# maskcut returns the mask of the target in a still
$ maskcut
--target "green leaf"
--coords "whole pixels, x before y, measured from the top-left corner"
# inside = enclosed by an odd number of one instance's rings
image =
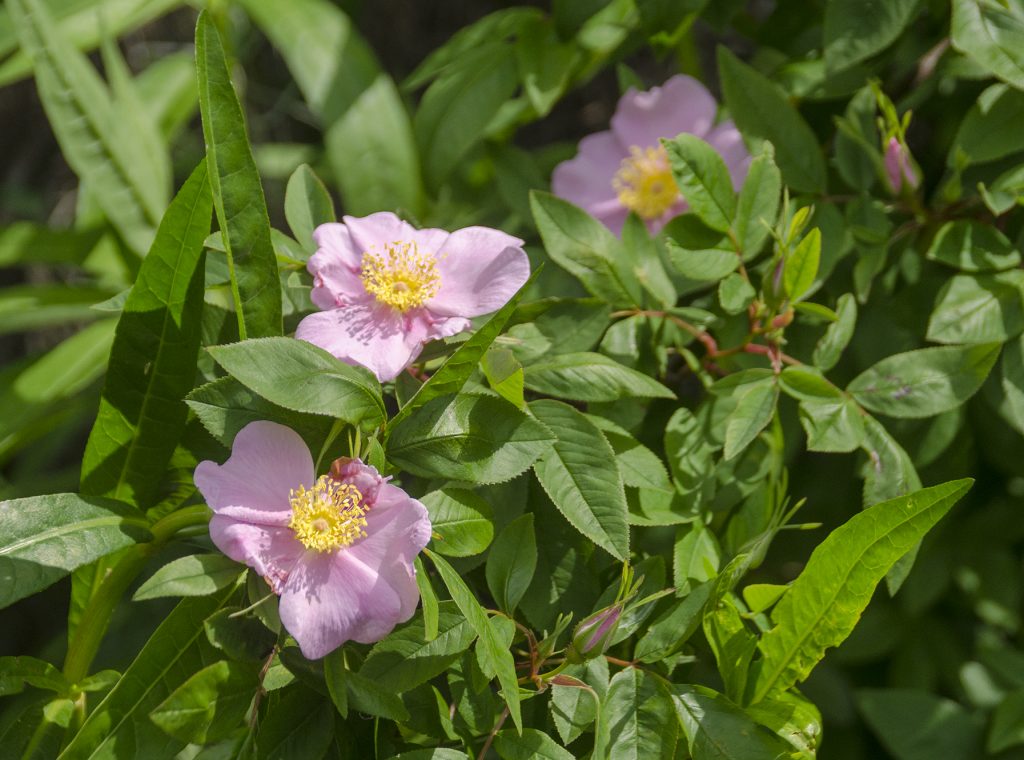
[[[794,190],[805,192],[823,192],[826,184],[825,164],[816,137],[798,112],[774,83],[738,59],[723,45],[718,50],[718,62],[724,98],[732,117],[745,137],[751,140],[768,140],[773,144],[777,163],[784,182]]]
[[[519,700],[519,691],[513,657],[507,645],[500,640],[486,613],[458,573],[442,558],[429,550],[424,550],[439,572],[455,603],[479,638],[477,647],[479,663],[487,678],[497,677],[506,704],[517,728],[522,729],[522,719]]]
[[[773,610],[774,627],[760,639],[758,647],[762,656],[753,666],[747,692],[749,703],[757,703],[773,692],[784,691],[805,678],[830,647],[838,646],[851,633],[877,586],[888,570],[922,538],[970,488],[973,480],[958,480],[881,503],[865,510],[834,531],[816,547],[803,571]]]
[[[163,474],[186,422],[187,408],[182,400],[194,383],[201,334],[204,282],[204,240],[209,232],[212,204],[204,161],[199,165],[173,201],[160,224],[154,243],[126,300],[118,322],[99,410],[82,460],[82,492],[115,498],[146,508],[158,500]]]
[[[88,322],[103,315],[92,306],[110,297],[111,292],[107,289],[87,287],[73,287],[63,283],[58,285],[17,285],[0,289],[0,335],[56,326],[69,322]]]
[[[414,562],[417,586],[420,594],[425,640],[429,641],[437,636],[439,623],[439,604],[437,595],[430,580],[423,567],[421,558],[417,556]]]
[[[928,323],[927,339],[941,343],[972,343],[1003,342],[1021,333],[1024,327],[1024,271],[1016,269],[991,275],[956,275],[948,280],[936,297],[936,304]]]
[[[589,352],[550,355],[528,364],[524,369],[524,381],[527,388],[549,395],[580,401],[614,401],[624,398],[674,398],[674,394],[662,384],[644,374],[623,365],[601,354]]]
[[[428,381],[419,387],[413,396],[389,422],[389,431],[395,428],[413,412],[425,404],[439,397],[458,393],[476,369],[478,364],[486,352],[502,331],[529,287],[540,272],[539,268],[533,271],[528,279],[516,294],[481,327],[471,336],[433,373]]]
[[[825,333],[815,346],[813,357],[814,364],[823,371],[831,369],[838,361],[853,335],[857,317],[857,308],[855,296],[847,293],[839,297],[836,308],[837,320],[828,326]]]
[[[638,441],[624,429],[604,418],[596,415],[587,415],[588,419],[600,429],[614,450],[619,471],[625,486],[655,490],[672,491],[673,487],[663,462],[655,453]]]
[[[726,460],[732,459],[745,450],[768,424],[774,415],[779,393],[778,385],[772,379],[754,383],[739,397],[738,402],[727,418],[724,443],[724,456]]]
[[[1002,412],[1012,423],[1018,431],[1024,431],[1024,335],[1008,342],[1005,347],[1001,364],[1001,385],[1006,401]]]
[[[60,670],[50,663],[28,656],[0,656],[0,696],[8,696],[22,692],[26,685],[62,694],[71,692],[71,686]]]
[[[809,451],[832,452],[847,452],[855,450],[863,444],[866,435],[861,411],[855,402],[846,395],[832,400],[805,400],[800,403],[799,412],[801,423],[807,435],[807,447]]]
[[[685,277],[702,282],[715,282],[721,280],[736,270],[742,262],[728,238],[722,238],[719,242],[720,247],[697,249],[683,248],[670,238],[666,243],[668,255],[674,269]]]
[[[334,733],[334,711],[332,705],[316,693],[301,685],[289,686],[260,724],[256,738],[256,760],[287,760],[302,758],[323,758],[331,744]]]
[[[948,760],[973,760],[981,755],[980,728],[967,711],[958,703],[915,689],[861,689],[855,693],[857,706],[869,725],[892,755],[900,760],[927,760],[938,757]]]
[[[169,737],[150,722],[149,714],[183,683],[211,661],[218,659],[215,650],[205,637],[203,621],[223,606],[232,595],[234,589],[227,589],[210,596],[185,599],[179,603],[154,632],[117,684],[103,700],[88,716],[78,733],[60,756],[61,760],[97,760],[116,756],[119,747],[131,746],[137,757],[158,757],[173,756],[185,744]]]
[[[532,728],[526,728],[520,733],[508,730],[498,732],[495,736],[493,746],[499,757],[505,760],[532,760],[536,758],[540,760],[574,760],[574,755],[555,742],[552,738],[542,731]]]
[[[229,585],[238,579],[244,568],[236,562],[221,554],[197,554],[179,558],[163,566],[140,586],[131,599],[135,601],[171,596],[205,596]]]
[[[824,53],[827,70],[832,73],[844,70],[884,50],[897,39],[912,19],[919,5],[918,0],[887,0],[867,7],[857,0],[829,0],[825,8],[824,29]]]
[[[599,729],[606,738],[607,758],[633,758],[637,760],[669,760],[675,756],[679,725],[673,718],[673,702],[666,685],[659,677],[639,668],[627,668],[613,676],[601,705]]]
[[[986,748],[989,753],[995,754],[1014,746],[1024,745],[1024,689],[1018,689],[1006,695],[996,708],[993,714],[986,744]]]
[[[671,656],[681,648],[700,626],[705,606],[711,594],[714,582],[706,582],[696,587],[682,599],[674,602],[651,623],[646,634],[639,640],[634,654],[636,658],[646,662],[656,662]]]
[[[150,712],[150,719],[168,734],[185,742],[203,744],[215,742],[230,736],[242,722],[259,687],[258,665],[221,660],[198,671],[176,689],[159,705]]]
[[[951,39],[954,48],[967,55],[995,76],[1019,89],[1024,89],[1024,18],[1020,10],[988,0],[954,0],[952,6]]]
[[[324,675],[329,695],[332,702],[340,715],[344,718],[348,718],[348,690],[347,686],[348,672],[343,648],[339,648],[325,655],[323,661]]]
[[[734,271],[719,283],[718,294],[720,302],[724,311],[729,314],[737,314],[745,310],[755,297],[756,293],[749,281],[738,273]]]
[[[524,91],[538,117],[546,116],[567,88],[573,69],[581,57],[578,47],[574,43],[560,40],[552,22],[540,17],[534,17],[524,21],[518,31],[515,50],[517,64]]]
[[[969,220],[956,220],[944,224],[935,235],[927,252],[927,258],[946,264],[966,272],[989,272],[1009,269],[1017,266],[1021,261],[1020,254],[1008,239],[996,227]]]
[[[265,663],[267,656],[272,652],[277,636],[264,625],[258,616],[245,614],[245,610],[238,606],[227,606],[204,620],[204,628],[208,639],[214,646],[233,660],[249,661]],[[261,605],[258,609],[265,610],[267,605]]]
[[[849,384],[847,390],[859,404],[873,411],[899,418],[920,418],[933,416],[957,407],[976,393],[988,375],[998,357],[1001,346],[997,344],[984,344],[973,346],[956,346],[927,348],[889,356],[862,373]]]
[[[688,582],[692,580],[699,583],[712,579],[717,575],[721,562],[721,550],[713,533],[703,523],[697,522],[689,527],[681,527],[677,531],[673,549],[673,584],[681,594],[693,585]]]
[[[264,194],[247,136],[243,112],[231,81],[220,35],[207,13],[203,12],[199,17],[196,29],[196,57],[204,138],[206,143],[210,182],[231,278],[231,287],[241,339],[280,335],[283,331],[281,290]]]
[[[346,677],[345,685],[348,692],[348,700],[351,708],[357,711],[382,718],[403,723],[409,720],[409,714],[400,697],[380,686],[376,681],[368,679],[356,672],[349,672]],[[290,756],[283,756],[281,760],[286,760]]]
[[[467,650],[477,634],[473,628],[452,602],[444,602],[440,605],[437,636],[426,642],[423,621],[418,617],[401,626],[373,647],[359,671],[359,675],[377,684],[386,691],[399,694],[410,690],[442,673]]]
[[[288,181],[285,196],[285,215],[295,239],[309,252],[315,251],[317,246],[312,237],[314,231],[319,225],[336,221],[335,213],[332,199],[323,183],[308,164],[302,164],[297,168]]]
[[[793,756],[793,748],[771,732],[758,724],[739,707],[722,695],[702,686],[672,686],[672,695],[678,719],[686,736],[691,756],[696,760],[773,760]]]
[[[732,229],[745,259],[751,258],[759,252],[768,236],[777,218],[781,191],[781,175],[774,161],[774,151],[770,142],[766,142],[761,154],[754,158],[749,167],[746,178],[737,200]]]
[[[976,165],[997,160],[1024,150],[1024,136],[1017,127],[1024,114],[1024,94],[1018,89],[1000,83],[989,86],[981,93],[960,124],[947,158],[947,164],[951,167]]]
[[[309,343],[291,338],[261,338],[226,345],[209,347],[207,351],[225,371],[251,390],[274,404],[295,411],[328,416],[370,429],[380,426],[386,417],[379,384],[368,370],[341,362],[325,351]]]
[[[12,0],[7,6],[21,46],[32,63],[40,98],[65,158],[82,181],[91,188],[96,202],[132,249],[140,255],[149,248],[155,225],[163,209],[163,187],[158,178],[147,174],[145,169],[153,164],[146,157],[142,143],[136,139],[128,122],[120,118],[109,91],[85,56],[66,40],[60,27],[40,0]]]
[[[627,505],[622,481],[617,469],[606,466],[614,460],[614,452],[601,432],[585,415],[564,403],[548,400],[542,400],[529,403],[530,411],[558,436],[554,446],[533,466],[538,479],[554,504],[577,530],[620,561],[625,561],[629,553],[629,530],[627,520]]]
[[[0,609],[44,589],[77,568],[132,544],[149,539],[148,521],[122,504],[109,500],[72,494],[54,494],[0,502]]]
[[[480,365],[490,387],[501,396],[521,409],[525,407],[524,386],[524,371],[522,365],[511,350],[491,347],[484,355],[481,360]]]
[[[789,585],[767,584],[751,584],[744,587],[742,594],[744,600],[751,612],[757,613],[766,611],[775,604],[788,589]]]
[[[525,594],[534,576],[538,557],[533,514],[527,513],[509,522],[495,540],[488,555],[486,566],[486,579],[488,587],[495,601],[500,609],[511,615]]]
[[[438,187],[460,163],[464,155],[483,138],[486,127],[514,92],[518,83],[518,72],[513,48],[500,39],[478,49],[468,52],[443,71],[424,93],[413,121],[413,128],[423,161],[424,172],[431,186]]]
[[[607,227],[573,204],[545,192],[535,190],[530,192],[530,204],[534,219],[548,255],[558,265],[578,278],[584,287],[595,296],[611,304],[632,306],[643,301],[639,284],[635,279],[620,242]]]
[[[555,437],[547,428],[503,399],[490,396],[461,395],[436,398],[421,407],[392,429],[387,442],[388,460],[412,474],[486,484],[509,480],[524,471],[548,450]]]
[[[813,284],[817,276],[821,253],[821,236],[819,228],[812,228],[785,260],[783,276],[783,283],[786,294],[791,301],[796,301],[806,293]]]
[[[480,554],[490,545],[494,530],[490,504],[471,490],[447,487],[426,494],[420,498],[429,514],[434,536],[432,540],[435,551],[446,556],[465,557]]]
[[[736,197],[727,167],[720,154],[705,141],[693,135],[683,133],[672,139],[663,139],[662,143],[667,153],[675,181],[692,211],[711,229],[726,232],[731,228],[736,211]]]

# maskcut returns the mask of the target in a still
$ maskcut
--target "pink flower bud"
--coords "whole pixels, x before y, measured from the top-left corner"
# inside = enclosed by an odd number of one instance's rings
[[[905,186],[912,190],[917,188],[920,182],[920,178],[909,160],[909,152],[906,147],[898,138],[894,136],[889,138],[886,148],[884,158],[886,175],[890,188],[894,194],[899,195],[903,192]]]
[[[607,649],[618,628],[619,621],[624,610],[624,600],[601,610],[586,618],[577,625],[574,631],[572,641],[568,649],[567,655],[571,661],[583,661],[601,656]]]

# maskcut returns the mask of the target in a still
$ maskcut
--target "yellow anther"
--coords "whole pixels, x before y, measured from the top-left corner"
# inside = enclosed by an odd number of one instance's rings
[[[414,242],[396,241],[385,246],[383,253],[367,252],[363,253],[361,278],[365,289],[379,301],[403,312],[421,306],[438,292],[441,284],[436,257],[430,253],[421,253]]]
[[[621,203],[644,219],[654,219],[663,215],[679,198],[679,190],[673,178],[666,151],[663,147],[649,147],[645,149],[633,145],[630,149],[630,156],[622,161],[619,171],[615,174],[612,183]]]
[[[354,485],[340,482],[326,475],[320,477],[310,490],[301,485],[290,492],[292,515],[289,526],[294,532],[297,539],[307,547],[320,552],[324,552],[348,546],[367,535],[363,529],[367,523],[365,517],[367,510],[364,506],[362,494]]]

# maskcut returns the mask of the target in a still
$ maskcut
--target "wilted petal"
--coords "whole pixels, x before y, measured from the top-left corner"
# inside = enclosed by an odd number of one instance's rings
[[[623,95],[611,120],[612,129],[621,144],[626,147],[635,146],[643,148],[658,145],[660,138],[672,138],[684,131],[703,138],[710,130],[715,118],[717,107],[714,98],[700,82],[686,75],[676,75],[660,86],[641,92],[631,88]]]
[[[529,260],[522,247],[523,241],[499,231],[484,227],[468,227],[451,233],[437,255],[441,283],[439,291],[425,306],[434,314],[458,317],[474,317],[492,312],[500,308],[519,290],[529,277],[530,269]]]
[[[414,361],[422,349],[423,335],[408,334],[406,316],[385,305],[373,303],[353,305],[312,314],[304,318],[298,326],[295,337],[317,345],[343,361],[370,369],[381,382],[392,380]]]
[[[229,508],[233,518],[278,525],[290,512],[289,498],[291,490],[301,485],[308,487],[315,481],[313,460],[306,444],[298,434],[285,426],[266,421],[257,421],[248,424],[235,436],[230,457],[222,466],[208,460],[200,463],[195,470],[194,481],[209,506],[217,513]]]
[[[219,550],[232,559],[250,566],[266,580],[275,593],[280,593],[293,566],[307,549],[296,539],[291,528],[259,525],[238,521],[215,513],[209,524],[210,537]]]

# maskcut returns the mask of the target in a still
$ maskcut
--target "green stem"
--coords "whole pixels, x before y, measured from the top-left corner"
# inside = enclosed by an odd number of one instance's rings
[[[64,665],[64,674],[73,685],[87,676],[115,608],[129,586],[152,556],[180,530],[208,522],[210,511],[205,505],[197,505],[179,510],[161,519],[151,527],[153,541],[130,547],[103,579],[85,607],[81,620],[69,645]]]

